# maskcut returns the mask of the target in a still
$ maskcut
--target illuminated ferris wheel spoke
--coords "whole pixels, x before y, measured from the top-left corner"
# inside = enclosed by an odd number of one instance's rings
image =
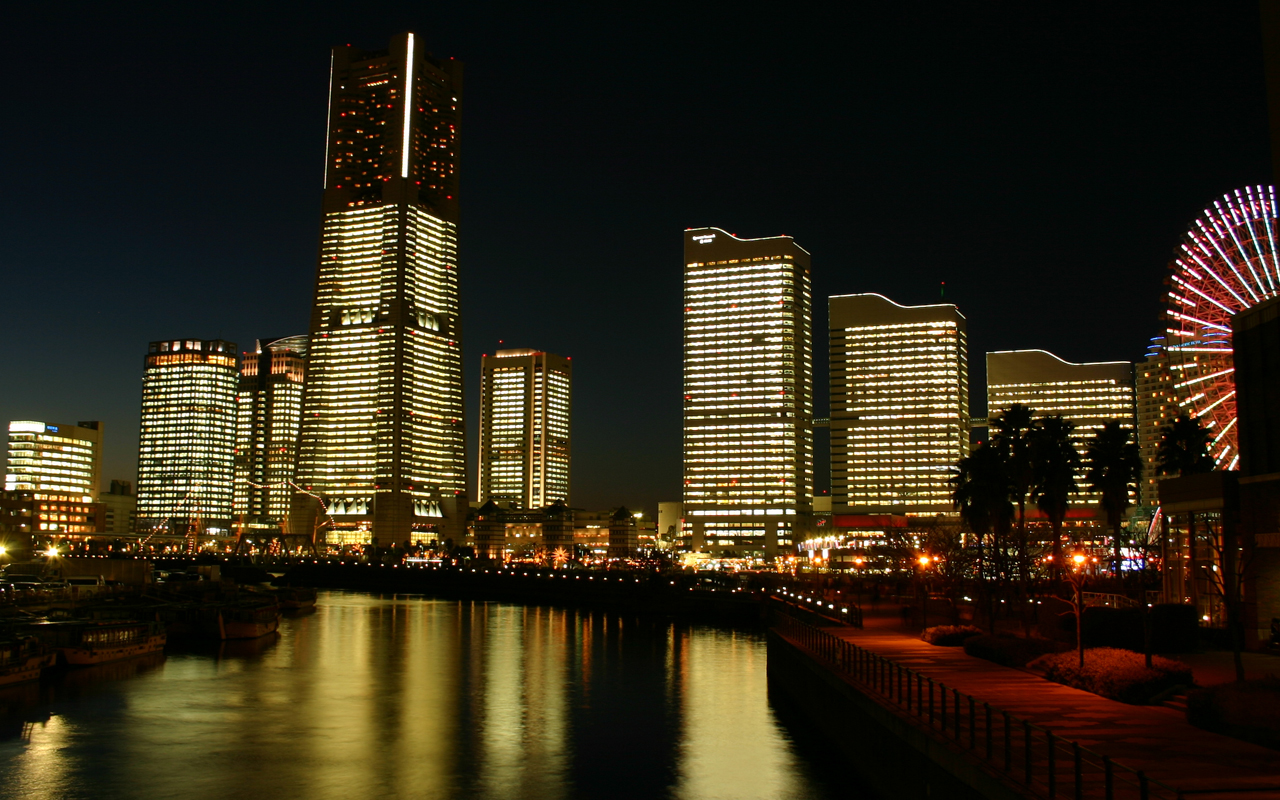
[[[1275,187],[1243,187],[1214,202],[1189,226],[1170,268],[1169,291],[1165,292],[1166,346],[1177,407],[1203,423],[1213,434],[1211,445],[1217,465],[1232,470],[1238,464],[1234,372],[1232,357],[1231,319],[1234,315],[1280,293],[1280,225]]]

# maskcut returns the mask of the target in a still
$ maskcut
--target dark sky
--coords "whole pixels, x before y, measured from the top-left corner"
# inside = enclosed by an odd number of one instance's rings
[[[640,4],[329,3],[177,4],[164,13],[127,4],[31,3],[7,11],[1,37],[6,57],[0,267],[3,279],[0,420],[106,421],[105,479],[135,475],[142,358],[151,339],[222,336],[249,348],[255,338],[305,332],[317,253],[329,46],[383,47],[391,34],[412,28],[433,53],[466,62],[462,136],[461,277],[472,448],[480,355],[503,346],[545,349],[575,358],[573,505],[654,507],[679,495],[681,246],[684,227],[711,225],[745,236],[791,235],[813,255],[819,388],[825,386],[825,296],[874,290],[904,304],[938,301],[940,281],[969,320],[975,416],[983,413],[983,352],[1043,347],[1069,360],[1137,359],[1159,328],[1161,280],[1180,233],[1205,204],[1230,189],[1271,180],[1257,2],[1213,1],[1198,3],[749,3],[664,7]]]

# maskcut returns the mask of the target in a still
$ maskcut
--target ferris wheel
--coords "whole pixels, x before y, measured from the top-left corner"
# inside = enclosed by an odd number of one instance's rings
[[[1277,238],[1279,231],[1275,187],[1256,186],[1237,190],[1215,202],[1190,227],[1170,268],[1166,301],[1166,345],[1174,395],[1180,411],[1200,420],[1210,432],[1210,451],[1219,469],[1236,469],[1238,462],[1235,388],[1231,323],[1232,315],[1280,294],[1280,262]]]

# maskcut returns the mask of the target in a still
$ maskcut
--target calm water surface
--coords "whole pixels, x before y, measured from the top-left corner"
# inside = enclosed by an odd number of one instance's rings
[[[283,621],[279,637],[74,671],[36,685],[0,691],[0,798],[236,798],[605,798],[866,798],[801,731],[788,728],[768,701],[764,639],[757,634],[574,610],[323,592],[316,612]]]

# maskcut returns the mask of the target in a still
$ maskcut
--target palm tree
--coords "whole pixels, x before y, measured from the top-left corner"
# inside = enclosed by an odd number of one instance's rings
[[[994,532],[993,553],[999,552],[1012,515],[1012,508],[1009,498],[1011,494],[1005,461],[999,448],[990,442],[980,446],[957,464],[956,472],[950,480],[953,486],[952,500],[962,519],[981,542],[985,536]],[[998,575],[1000,559],[997,555]]]
[[[1086,454],[1088,469],[1086,476],[1093,490],[1102,494],[1101,502],[1113,531],[1113,572],[1118,578],[1121,564],[1121,524],[1124,512],[1129,506],[1131,493],[1136,493],[1141,476],[1142,466],[1140,452],[1131,428],[1122,427],[1118,420],[1110,420],[1100,428],[1089,442]]]
[[[1215,463],[1209,452],[1209,432],[1198,421],[1182,413],[1161,429],[1161,441],[1158,448],[1157,461],[1159,474],[1182,476],[1205,473],[1214,470]]]
[[[1000,449],[1006,461],[1013,498],[1018,510],[1018,557],[1020,578],[1025,587],[1029,578],[1027,546],[1026,501],[1034,483],[1033,464],[1030,451],[1029,435],[1033,424],[1033,410],[1025,405],[1015,403],[1007,410],[992,420],[992,443]]]
[[[1075,475],[1080,463],[1080,456],[1071,439],[1075,424],[1059,415],[1039,418],[1030,433],[1030,448],[1032,457],[1034,478],[1033,493],[1039,509],[1048,517],[1052,532],[1052,570],[1055,580],[1060,579],[1062,567],[1061,533],[1071,494],[1077,490]]]

